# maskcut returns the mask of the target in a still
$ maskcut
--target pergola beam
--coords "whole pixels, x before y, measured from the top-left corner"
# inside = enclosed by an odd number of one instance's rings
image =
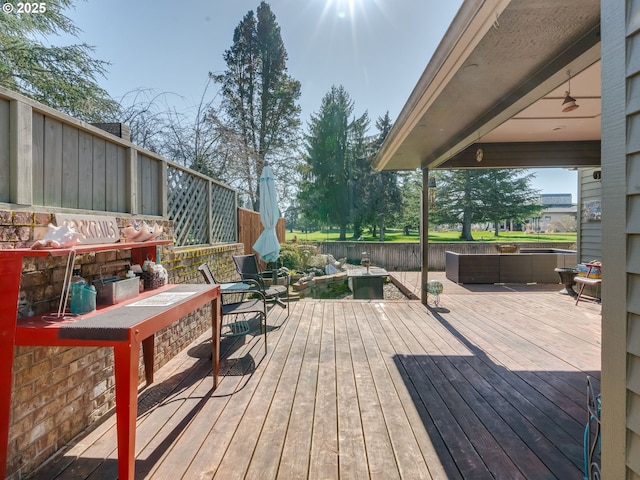
[[[479,143],[472,145],[439,166],[438,169],[483,168],[550,168],[599,167],[601,163],[601,143],[599,139],[594,141],[507,143]],[[482,149],[482,160],[478,162],[478,149]]]

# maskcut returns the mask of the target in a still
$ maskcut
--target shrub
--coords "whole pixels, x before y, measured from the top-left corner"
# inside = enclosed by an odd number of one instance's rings
[[[281,244],[280,258],[283,266],[291,270],[303,270],[309,267],[309,261],[312,255],[315,254],[316,248],[315,246],[311,245],[292,243]]]

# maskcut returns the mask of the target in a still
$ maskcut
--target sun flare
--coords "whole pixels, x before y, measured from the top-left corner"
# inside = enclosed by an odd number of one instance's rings
[[[364,0],[327,0],[327,9],[334,9],[336,13],[339,18],[353,17],[357,10],[361,10],[363,8],[363,4]]]

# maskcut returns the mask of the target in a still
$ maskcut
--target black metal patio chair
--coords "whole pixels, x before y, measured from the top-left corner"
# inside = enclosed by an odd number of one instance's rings
[[[287,307],[287,318],[290,312],[289,302],[290,304],[289,291],[290,275],[285,272],[281,272],[277,270],[267,271],[262,270],[255,254],[250,254],[246,255],[234,255],[233,258],[238,273],[243,281],[256,281],[259,285],[267,301],[273,301],[283,308]],[[280,281],[284,281],[285,285],[277,284]],[[282,299],[286,297],[286,305]],[[271,280],[269,285],[265,280]]]
[[[228,282],[220,282],[215,278],[207,263],[198,266],[198,268],[207,284],[218,284],[221,288],[221,311],[223,319],[221,323],[221,336],[227,336],[227,337],[244,335],[250,331],[250,327],[246,319],[238,320],[238,316],[244,316],[248,314],[259,315],[260,319],[261,333],[264,333],[265,354],[267,350],[267,325],[266,327],[267,313],[266,298],[255,282],[248,281]],[[224,318],[233,316],[234,321],[230,322],[224,323]],[[253,298],[245,298],[250,293]]]

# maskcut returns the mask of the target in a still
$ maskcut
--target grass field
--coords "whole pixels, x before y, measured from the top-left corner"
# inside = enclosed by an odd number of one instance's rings
[[[475,231],[471,233],[475,241],[494,242],[576,242],[578,235],[574,232],[529,234],[522,232],[501,232],[497,238],[492,231]],[[295,238],[299,241],[339,241],[339,230],[331,230],[305,233],[298,231],[286,232],[286,241],[290,242]],[[403,235],[402,230],[386,229],[384,242],[419,242],[419,235],[417,231],[413,231],[407,236]],[[460,232],[453,231],[445,232],[429,232],[429,242],[455,242],[460,241]],[[362,241],[369,242],[380,242],[379,236],[373,237],[368,232],[363,235]],[[355,241],[351,232],[347,232],[347,241]]]

